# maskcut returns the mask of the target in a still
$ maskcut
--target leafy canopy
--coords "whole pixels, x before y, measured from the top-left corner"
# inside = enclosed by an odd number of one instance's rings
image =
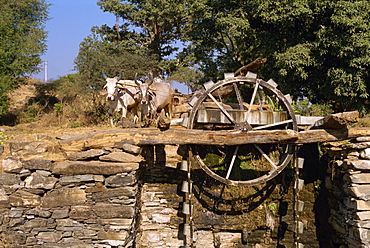
[[[4,115],[7,110],[7,100],[6,93],[11,89],[17,86],[17,77],[30,75],[41,70],[38,66],[41,61],[40,56],[46,51],[46,39],[47,33],[44,29],[44,25],[48,17],[48,9],[49,5],[43,0],[30,0],[14,1],[0,0],[0,77],[0,116]]]
[[[48,18],[48,6],[44,0],[32,0],[12,1],[0,0],[1,7],[0,10],[0,33],[1,37],[0,42],[0,76],[11,76],[15,77],[29,75],[38,71],[39,70],[38,66],[41,62],[40,55],[44,53],[46,48],[46,31],[44,31],[44,24]]]
[[[221,78],[224,72],[231,72],[259,57],[267,58],[267,63],[257,71],[260,77],[266,79],[273,78],[279,85],[280,90],[297,98],[306,97],[313,103],[335,103],[337,110],[362,109],[369,96],[370,46],[370,2],[366,0],[342,0],[338,1],[320,0],[191,0],[184,1],[175,0],[102,0],[97,3],[103,10],[117,15],[117,24],[112,27],[104,26],[93,29],[93,34],[82,43],[76,66],[85,74],[100,74],[101,67],[115,75],[121,71],[131,78],[134,71],[145,74],[152,72],[156,75],[164,75],[172,79],[189,85],[195,89],[197,85],[210,79],[215,81]]]
[[[296,97],[306,96],[313,102],[335,102],[340,110],[360,109],[368,98],[370,59],[370,2],[362,0],[351,1],[347,0],[336,1],[320,0],[252,0],[243,1],[229,0],[210,0],[201,2],[206,11],[193,18],[191,26],[187,31],[186,41],[190,42],[189,50],[207,77],[215,80],[225,71],[233,71],[258,57],[264,57],[268,59],[267,64],[259,69],[260,77],[267,79],[271,76],[278,83],[282,92],[291,94]]]

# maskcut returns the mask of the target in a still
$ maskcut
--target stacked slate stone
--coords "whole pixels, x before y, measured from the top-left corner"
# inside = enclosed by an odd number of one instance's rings
[[[9,142],[9,156],[4,157],[2,161],[2,171],[0,175],[0,220],[1,228],[0,247],[51,247],[123,247],[133,242],[136,233],[135,224],[138,186],[136,175],[140,163],[143,159],[140,154],[140,147],[126,144],[118,148],[111,148],[93,149],[79,152],[65,156],[65,160],[60,160],[60,155],[45,142]],[[36,158],[38,155],[49,158],[53,156],[58,160]]]
[[[331,242],[341,247],[354,247],[358,248],[365,247],[370,247],[370,137],[360,137],[351,143],[344,143],[335,145],[328,148],[328,154],[330,158],[325,185],[329,192],[329,206],[330,212],[328,220],[333,229],[332,238]]]

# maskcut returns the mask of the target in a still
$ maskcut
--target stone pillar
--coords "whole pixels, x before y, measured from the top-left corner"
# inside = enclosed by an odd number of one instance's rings
[[[354,247],[359,248],[364,247],[370,247],[370,137],[361,137],[351,142],[331,143],[326,147],[329,164],[325,181],[325,186],[329,193],[328,198],[329,207],[330,211],[328,221],[333,230],[331,242],[339,247]]]

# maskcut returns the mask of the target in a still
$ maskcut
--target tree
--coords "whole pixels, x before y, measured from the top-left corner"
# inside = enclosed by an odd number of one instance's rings
[[[255,50],[254,44],[256,44],[256,35],[254,30],[250,25],[248,18],[250,10],[245,12],[244,5],[248,5],[242,1],[233,0],[229,1],[224,0],[220,1],[209,0],[198,2],[198,9],[203,11],[192,11],[193,16],[191,24],[188,25],[184,39],[190,43],[187,49],[189,54],[194,57],[194,63],[199,65],[206,78],[216,80],[225,72],[231,72],[243,65],[255,59],[255,56],[259,57]]]
[[[0,116],[4,114],[7,108],[6,97],[6,93],[12,88],[16,86],[16,79],[17,77],[30,75],[40,70],[38,66],[41,62],[40,56],[45,52],[46,46],[46,37],[47,33],[44,29],[44,25],[48,17],[48,9],[49,5],[43,0],[30,0],[14,1],[0,0],[0,38]]]
[[[111,12],[117,16],[116,25],[110,27],[106,25],[99,27],[93,27],[91,35],[84,40],[80,45],[80,51],[76,61],[76,68],[86,80],[85,82],[97,89],[101,87],[103,83],[101,76],[102,68],[106,73],[106,75],[111,76],[122,74],[124,78],[133,79],[137,73],[141,76],[151,73],[155,76],[169,77],[180,68],[192,65],[192,61],[186,56],[178,56],[176,59],[176,54],[181,52],[181,40],[184,34],[183,30],[189,22],[189,12],[196,8],[189,8],[189,1],[172,0],[136,1],[101,0],[97,2],[104,11]],[[186,69],[181,69],[176,75],[183,73]],[[197,81],[199,73],[195,73]]]
[[[195,63],[199,64],[205,75],[212,79],[217,79],[225,71],[233,71],[258,57],[266,57],[268,61],[265,66],[261,67],[258,71],[262,78],[273,77],[279,84],[279,88],[285,93],[289,93],[295,96],[306,96],[313,102],[334,102],[339,106],[339,110],[359,109],[368,98],[370,55],[370,2],[360,0],[355,1],[301,0],[250,0],[246,1],[228,0],[209,0],[201,2],[205,11],[193,16],[191,25],[187,30],[186,41],[190,42],[189,49],[191,56],[195,56]]]
[[[108,26],[99,27],[92,27],[92,34],[90,35],[81,42],[79,53],[75,61],[75,66],[81,75],[81,80],[79,82],[86,92],[95,93],[102,88],[104,81],[102,75],[103,71],[107,76],[112,77],[121,75],[124,79],[134,79],[136,73],[143,75],[147,74],[150,70],[156,66],[156,60],[138,49],[136,50],[132,46],[124,41],[117,41],[112,35],[111,30]]]
[[[197,1],[167,0],[131,0],[127,1],[107,0],[102,0],[97,2],[104,11],[110,12],[123,19],[123,24],[120,28],[120,30],[116,27],[109,32],[114,35],[121,44],[123,41],[126,48],[131,48],[133,52],[139,50],[147,55],[156,59],[157,63],[156,67],[153,72],[155,74],[165,74],[169,75],[181,65],[178,60],[174,59],[176,51],[177,53],[182,45],[178,43],[182,38],[183,34],[183,30],[189,22],[191,16],[189,12],[193,11],[197,9],[196,5]]]
[[[258,27],[258,32],[278,46],[269,44],[275,49],[271,55],[271,60],[275,77],[281,82],[283,91],[297,96],[302,95],[307,96],[313,102],[334,102],[338,111],[360,109],[366,100],[368,96],[370,48],[370,22],[369,15],[370,5],[368,1],[312,1],[296,0],[292,4],[284,5],[282,1],[267,1],[266,6],[257,13],[255,20],[259,21],[262,25]],[[268,34],[263,30],[273,31]],[[277,2],[281,4],[276,6]]]

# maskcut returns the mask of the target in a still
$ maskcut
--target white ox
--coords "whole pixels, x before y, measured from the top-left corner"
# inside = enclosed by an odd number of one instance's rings
[[[138,91],[138,87],[135,87],[135,81],[131,80],[121,80],[117,77],[109,78],[104,75],[106,82],[103,88],[102,93],[103,95],[107,95],[106,99],[109,105],[109,114],[111,115],[110,122],[112,126],[114,126],[112,117],[115,112],[121,112],[121,119],[123,120],[127,118],[128,111],[131,111],[134,115],[134,122],[136,122],[138,118],[137,115],[137,108],[139,101],[135,96],[137,95]]]
[[[149,116],[150,119],[154,119],[160,113],[164,110],[164,117],[171,119],[172,115],[172,111],[173,99],[174,92],[169,83],[164,82],[159,78],[155,78],[152,80],[147,80],[143,83],[139,81],[135,80],[135,82],[139,88],[139,98],[141,102],[141,111],[143,116]]]

